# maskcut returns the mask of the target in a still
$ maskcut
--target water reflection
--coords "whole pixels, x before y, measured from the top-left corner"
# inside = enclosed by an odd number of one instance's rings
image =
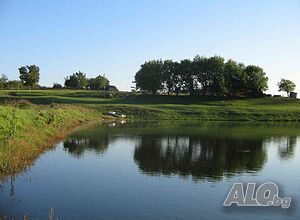
[[[86,151],[92,151],[98,154],[102,154],[105,153],[108,147],[110,139],[109,134],[110,133],[104,132],[99,125],[95,126],[93,126],[85,129],[81,129],[69,135],[67,139],[63,142],[63,146],[65,150],[73,156],[80,158],[84,153]]]
[[[228,183],[236,181],[232,177],[239,175],[245,180],[265,181],[268,177],[285,186],[294,189],[293,194],[295,198],[300,198],[297,188],[299,184],[298,154],[300,129],[297,125],[240,124],[224,123],[190,123],[186,122],[174,123],[145,122],[117,123],[111,124],[98,124],[83,128],[69,135],[65,141],[52,151],[46,154],[31,167],[26,174],[7,177],[0,185],[0,220],[1,214],[20,219],[29,211],[33,219],[45,219],[50,207],[60,211],[60,219],[99,219],[99,216],[106,216],[113,219],[116,212],[123,219],[125,210],[134,211],[130,215],[141,219],[148,216],[148,210],[160,210],[162,202],[171,219],[184,214],[185,219],[202,219],[210,209],[212,217],[216,213],[215,219],[225,214],[219,210],[224,200],[223,192]],[[174,176],[169,179],[145,178],[145,176]],[[190,181],[177,181],[178,177],[192,179],[198,184],[190,184]],[[207,203],[202,203],[202,198],[207,198]],[[123,207],[117,211],[114,207]],[[211,190],[211,186],[219,185]],[[162,188],[156,192],[157,186]],[[171,216],[176,210],[179,211]]]
[[[114,123],[114,125],[98,125],[72,133],[63,144],[65,150],[73,156],[80,158],[86,151],[92,151],[101,154],[105,153],[111,143],[117,140],[122,140],[129,139],[133,141],[134,150],[133,155],[134,161],[142,173],[149,175],[179,175],[183,177],[191,176],[194,179],[206,179],[214,181],[220,180],[225,176],[229,177],[240,173],[251,172],[255,173],[263,168],[267,160],[267,151],[265,145],[270,144],[278,148],[278,155],[283,161],[292,158],[295,153],[297,138],[297,134],[281,136],[278,128],[275,132],[274,127],[259,127],[261,131],[257,132],[257,126],[238,126],[229,124],[181,125],[174,125],[135,123],[124,124],[120,123]]]
[[[266,160],[267,156],[265,148],[263,146],[263,140],[246,140],[248,139],[237,140],[232,138],[206,137],[190,137],[170,136],[159,138],[154,138],[150,136],[142,136],[140,142],[136,145],[134,153],[134,159],[141,170],[145,173],[153,175],[161,174],[166,175],[178,174],[182,176],[187,176],[191,175],[194,178],[201,179],[206,178],[216,180],[221,179],[224,175],[229,176],[235,173],[244,172],[257,171],[262,168]]]
[[[278,145],[278,153],[279,157],[283,160],[291,159],[295,154],[295,151],[297,142],[297,138],[296,136],[292,136],[290,137],[286,137],[278,138],[276,141]]]

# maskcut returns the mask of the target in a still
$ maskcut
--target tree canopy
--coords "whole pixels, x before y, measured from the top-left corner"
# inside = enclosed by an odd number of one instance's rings
[[[101,90],[107,90],[109,86],[109,80],[103,75],[104,76],[98,75],[97,77],[93,78],[87,78],[85,73],[79,71],[65,78],[65,86],[66,88],[77,89],[82,89]]]
[[[78,72],[76,72],[69,76],[65,78],[65,87],[75,89],[85,89],[88,85],[88,81],[86,77],[86,74],[80,71]]]
[[[214,56],[209,58],[196,55],[193,60],[185,59],[179,62],[175,62],[171,60],[153,60],[143,63],[139,70],[135,75],[136,88],[142,91],[154,94],[165,91],[169,94],[187,93],[191,95],[216,96],[261,96],[268,88],[268,78],[262,68],[257,66],[252,65],[246,66],[233,60],[229,60],[225,63],[225,59],[219,56]]]
[[[19,77],[23,84],[23,85],[28,86],[32,88],[36,88],[38,85],[38,84],[40,77],[40,70],[38,66],[34,65],[26,65],[28,66],[23,66],[19,68]]]
[[[256,66],[252,65],[248,65],[250,66],[246,66],[244,69],[246,76],[246,85],[247,93],[251,95],[260,95],[265,91],[268,89],[268,77],[266,77],[266,74],[261,67]]]
[[[100,75],[94,78],[90,78],[89,81],[89,88],[95,90],[106,90],[109,85],[109,81],[104,75],[102,76]]]
[[[152,60],[141,65],[141,69],[137,72],[135,76],[135,80],[136,86],[138,89],[145,90],[152,93],[152,94],[156,94],[158,90],[164,89],[163,88],[163,68],[164,64],[163,61],[159,60]]]
[[[5,88],[6,85],[8,81],[8,77],[4,74],[1,74],[0,77],[0,88]]]
[[[294,91],[296,87],[295,83],[289,80],[285,79],[281,79],[281,81],[277,84],[279,88],[279,91],[283,91],[287,92],[287,95],[289,95],[289,93]]]
[[[62,85],[58,83],[54,83],[52,88],[55,89],[61,89],[64,87]]]

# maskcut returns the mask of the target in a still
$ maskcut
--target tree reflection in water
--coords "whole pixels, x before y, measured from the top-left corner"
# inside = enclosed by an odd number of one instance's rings
[[[105,153],[108,147],[110,139],[109,134],[109,133],[103,131],[99,125],[95,126],[93,126],[86,129],[80,130],[68,136],[68,138],[63,142],[63,146],[65,150],[73,156],[79,158],[83,155],[85,151],[92,151],[98,154],[100,154]]]
[[[297,137],[295,136],[291,136],[289,137],[285,137],[277,138],[276,141],[278,144],[278,154],[281,160],[286,160],[290,159],[294,156],[296,147],[297,139]]]
[[[197,125],[183,124],[173,124],[169,125],[161,124],[150,124],[142,122],[143,123],[114,124],[114,126],[109,126],[100,124],[79,130],[71,135],[63,142],[64,150],[74,157],[79,158],[87,151],[91,151],[97,154],[104,154],[107,150],[110,144],[117,140],[121,141],[131,140],[133,144],[133,158],[142,173],[149,175],[179,175],[184,178],[191,177],[196,180],[202,180],[217,181],[221,180],[224,176],[228,177],[247,172],[255,172],[261,170],[267,161],[268,147],[277,150],[278,156],[283,161],[288,160],[294,157],[297,146],[297,137],[299,137],[300,131],[298,125],[292,126],[288,124],[284,126],[246,125],[218,124],[213,123]],[[10,191],[9,195],[14,202],[15,198],[15,176],[10,176],[8,187],[10,187]],[[3,185],[8,177],[1,177],[0,190],[3,190]]]
[[[145,126],[145,124],[129,124],[125,125],[117,125],[113,126],[99,125],[73,133],[69,137],[64,143],[64,149],[72,155],[76,157],[82,156],[85,151],[93,151],[97,153],[105,153],[110,143],[118,139],[133,139],[135,144],[133,157],[141,172],[150,175],[179,175],[185,177],[190,176],[195,179],[205,179],[213,181],[220,180],[225,176],[228,177],[241,173],[248,172],[255,172],[261,170],[267,160],[267,151],[265,147],[267,142],[278,147],[278,155],[283,160],[293,157],[296,147],[297,135],[278,135],[282,130],[274,132],[274,127],[259,127],[262,132],[258,132],[257,127],[251,126],[218,125],[194,126],[154,126]],[[275,137],[272,133],[276,133]]]
[[[136,145],[134,153],[134,159],[142,172],[153,175],[162,174],[167,175],[178,174],[182,176],[191,176],[197,179],[203,179],[203,178],[215,180],[222,179],[223,175],[230,176],[235,173],[256,171],[262,168],[266,160],[267,156],[265,148],[263,146],[263,140],[238,140],[231,138],[205,137],[189,137],[171,136],[159,138],[148,136],[142,136],[139,143]]]

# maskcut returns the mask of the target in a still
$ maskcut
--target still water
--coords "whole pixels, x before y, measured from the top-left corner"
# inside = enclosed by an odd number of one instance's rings
[[[223,219],[300,219],[300,125],[292,124],[209,123],[165,122],[128,122],[126,123],[101,123],[80,129],[70,135],[55,148],[45,153],[25,172],[2,181],[0,185],[0,214],[21,219],[24,214],[28,214],[31,219],[47,219],[49,209],[53,207],[55,215],[59,219]],[[249,182],[262,183],[271,181],[279,185],[280,195],[293,197],[290,209],[283,209],[276,207],[236,207],[224,208],[222,205],[233,183],[238,182]]]

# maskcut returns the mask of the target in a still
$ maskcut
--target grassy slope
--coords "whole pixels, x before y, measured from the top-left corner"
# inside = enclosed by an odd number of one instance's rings
[[[115,110],[126,114],[131,117],[142,119],[180,119],[203,120],[217,120],[222,121],[226,120],[243,121],[300,121],[300,100],[296,99],[280,98],[239,99],[233,100],[210,99],[186,97],[182,96],[178,97],[158,96],[154,97],[148,96],[129,96],[128,93],[113,93],[118,98],[104,98],[102,97],[110,97],[106,92],[89,91],[63,90],[46,90],[44,91],[0,91],[0,99],[14,99],[19,98],[27,99],[34,103],[39,104],[66,103],[87,106],[85,105],[96,107],[105,113],[110,110]]]
[[[23,103],[11,105],[1,105],[0,110],[0,177],[9,173],[13,173],[19,171],[23,168],[32,163],[37,156],[52,145],[57,139],[61,138],[77,124],[91,120],[100,119],[101,113],[94,109],[89,109],[77,106],[62,105],[56,106],[40,106]]]

